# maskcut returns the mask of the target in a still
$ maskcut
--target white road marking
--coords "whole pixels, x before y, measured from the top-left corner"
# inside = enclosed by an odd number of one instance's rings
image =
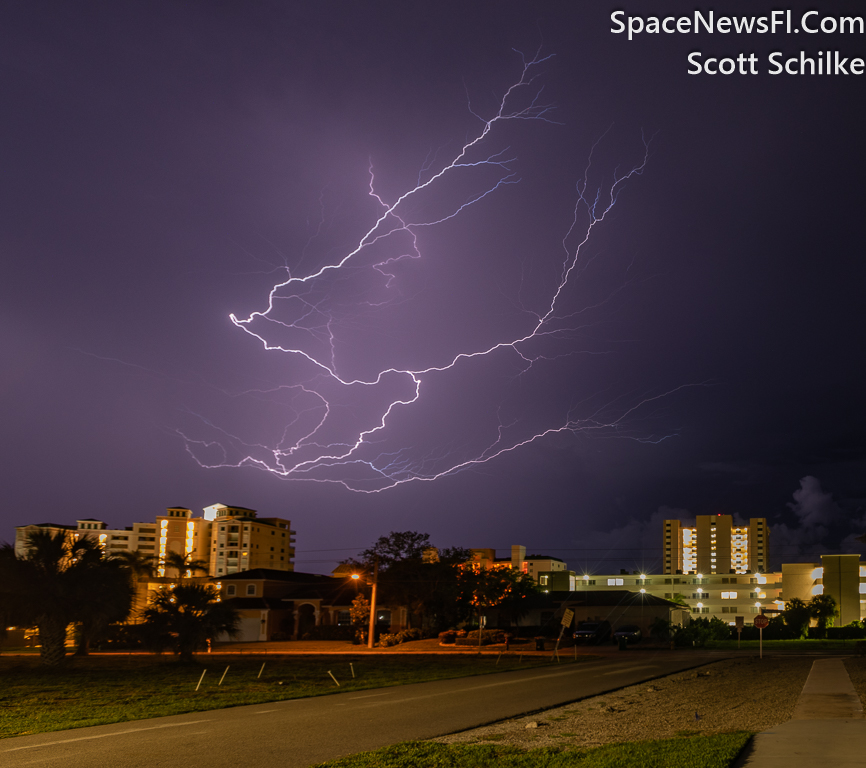
[[[645,665],[641,666],[626,667],[621,669],[603,673],[599,676],[606,676],[627,673],[640,670],[653,669],[659,669],[654,665]]]
[[[45,747],[50,747],[56,745],[91,740],[106,738],[140,732],[163,729],[167,728],[180,727],[212,721],[209,719],[179,723],[163,724],[149,727],[133,728],[115,732],[53,741],[38,744],[15,747],[8,749],[0,749],[3,752],[8,752]]]

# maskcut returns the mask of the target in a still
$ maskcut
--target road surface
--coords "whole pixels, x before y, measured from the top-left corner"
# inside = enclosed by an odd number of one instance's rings
[[[709,653],[658,651],[620,654],[596,661],[340,694],[239,707],[0,740],[0,765],[82,768],[231,768],[253,765],[257,768],[302,768],[331,759],[407,740],[426,739],[565,704],[576,700],[719,660],[723,655]]]

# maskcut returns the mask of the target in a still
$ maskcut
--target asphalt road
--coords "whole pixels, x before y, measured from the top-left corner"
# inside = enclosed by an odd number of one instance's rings
[[[549,708],[721,659],[723,655],[662,651],[619,654],[597,661],[543,668],[248,706],[0,740],[0,765],[82,768],[234,768],[253,765],[257,768],[305,768],[312,764],[406,740],[426,739]]]

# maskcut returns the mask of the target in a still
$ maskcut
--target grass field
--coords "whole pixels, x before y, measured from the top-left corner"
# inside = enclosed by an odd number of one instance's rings
[[[748,733],[739,732],[709,736],[694,736],[654,741],[614,744],[583,750],[538,749],[525,751],[510,747],[490,745],[447,745],[425,742],[408,742],[318,765],[313,768],[452,768],[729,768],[752,736]]]
[[[0,738],[251,704],[490,673],[550,664],[550,659],[519,661],[514,656],[503,657],[498,665],[496,656],[310,656],[224,657],[214,654],[189,665],[180,665],[173,657],[137,656],[93,656],[79,659],[57,670],[42,669],[36,657],[0,657]],[[565,657],[562,663],[576,663]],[[200,688],[195,690],[203,673]],[[340,683],[339,688],[329,673]]]
[[[764,639],[762,648],[766,651],[816,652],[825,651],[855,652],[858,642],[863,642],[862,640],[850,639],[845,640],[839,639],[825,640],[817,639],[771,640]],[[728,651],[736,651],[738,647],[737,639],[720,641],[708,641],[704,648],[709,648]],[[743,640],[740,644],[740,650],[747,651],[758,651],[760,640]]]

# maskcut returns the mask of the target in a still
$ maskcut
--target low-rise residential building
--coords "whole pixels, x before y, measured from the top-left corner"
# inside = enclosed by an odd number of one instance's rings
[[[573,571],[567,570],[540,571],[536,577],[536,581],[539,587],[546,592],[571,592],[576,591],[578,582],[577,574]]]
[[[512,545],[510,558],[496,558],[496,549],[471,549],[472,561],[483,568],[509,568],[529,575],[537,584],[541,584],[540,575],[556,572],[567,572],[567,564],[559,558],[541,554],[534,554],[526,555],[526,547],[522,545]]]
[[[612,631],[627,625],[637,625],[644,636],[649,636],[654,622],[659,619],[675,624],[687,624],[690,619],[689,609],[662,598],[621,588],[614,590],[551,591],[536,595],[516,626],[536,627],[547,634],[559,631],[566,611],[572,611],[572,620],[562,632],[570,633],[583,621],[606,621],[610,623]],[[497,626],[504,629],[509,628],[508,616],[494,607],[485,611],[488,626]]]
[[[220,591],[221,598],[237,609],[242,617],[238,641],[299,640],[316,628],[351,626],[350,610],[352,602],[359,593],[358,583],[350,578],[259,568],[212,579]],[[396,631],[405,628],[406,609],[381,604],[377,609],[377,626],[383,631]]]
[[[733,623],[737,615],[752,617],[767,609],[776,610],[783,606],[780,595],[782,590],[781,573],[731,574],[724,575],[699,573],[692,575],[656,574],[620,572],[616,574],[584,574],[576,578],[577,591],[616,591],[625,589],[644,595],[660,598],[688,606],[692,616],[715,617]]]
[[[681,603],[688,607],[693,617],[715,617],[734,624],[738,615],[744,616],[746,623],[752,623],[755,616],[763,613],[772,614],[784,610],[785,602],[796,597],[808,602],[816,594],[829,594],[835,599],[839,613],[836,625],[843,625],[866,617],[866,565],[861,563],[859,554],[845,555],[823,555],[821,563],[783,564],[782,570],[763,573],[693,574],[653,574],[649,573],[583,574],[576,579],[577,591],[615,591],[624,589]]]

